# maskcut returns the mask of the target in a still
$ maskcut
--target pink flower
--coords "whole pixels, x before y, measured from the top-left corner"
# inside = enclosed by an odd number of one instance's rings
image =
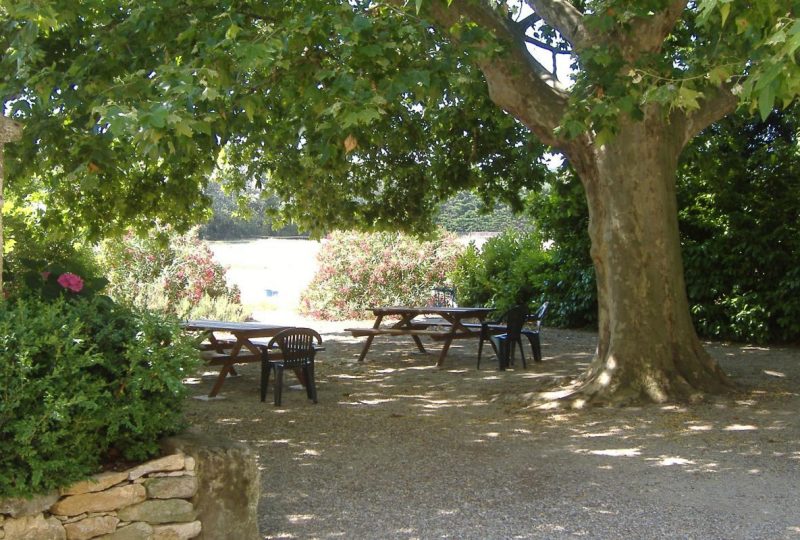
[[[67,289],[71,291],[76,293],[80,292],[83,288],[84,284],[83,280],[78,276],[72,273],[64,273],[59,276],[57,280],[58,284]]]
[[[42,278],[46,281],[49,277],[51,274],[51,272],[49,271],[42,271],[41,274]]]

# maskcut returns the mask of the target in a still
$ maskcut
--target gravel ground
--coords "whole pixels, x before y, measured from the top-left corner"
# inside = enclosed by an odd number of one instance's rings
[[[530,409],[531,393],[580,372],[591,358],[597,336],[591,333],[546,329],[543,338],[544,361],[528,368],[499,372],[491,361],[480,372],[475,369],[477,343],[465,340],[452,347],[444,370],[435,369],[435,354],[418,354],[409,338],[378,337],[364,364],[356,361],[363,339],[354,339],[342,331],[348,323],[308,323],[322,332],[326,347],[317,364],[319,404],[312,405],[301,390],[286,390],[281,408],[258,401],[258,366],[241,366],[240,376],[227,380],[218,401],[187,400],[189,420],[209,432],[247,442],[260,450],[263,487],[259,521],[264,538],[427,539],[599,538],[762,539],[800,538],[800,349],[762,348],[708,343],[709,350],[741,386],[739,395],[691,407],[670,406],[576,411]],[[191,393],[204,396],[211,387],[213,372],[196,380]],[[268,322],[303,322],[275,312],[257,317]]]

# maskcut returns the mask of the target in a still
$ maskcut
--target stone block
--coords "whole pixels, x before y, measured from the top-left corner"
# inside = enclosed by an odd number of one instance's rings
[[[130,480],[134,480],[147,474],[153,472],[175,471],[183,469],[185,464],[183,453],[175,453],[164,457],[149,461],[131,469],[128,472]]]
[[[90,516],[85,512],[75,516],[69,516],[55,515],[55,517],[64,524],[70,523],[84,519]]]
[[[127,480],[129,472],[113,472],[101,473],[93,476],[87,480],[79,482],[61,490],[61,495],[74,495],[92,492],[96,492],[105,490]]]
[[[194,471],[198,482],[198,492],[192,499],[203,529],[197,539],[222,539],[253,540],[260,539],[258,528],[257,510],[260,492],[260,482],[257,455],[253,449],[243,443],[214,437],[199,433],[186,433],[166,439],[162,446],[165,452],[181,452],[195,461]]]
[[[151,524],[160,524],[164,523],[193,521],[196,517],[196,513],[193,505],[188,501],[181,499],[165,499],[161,500],[147,500],[138,504],[121,509],[118,513],[118,517],[122,520],[127,521],[145,521]]]
[[[153,528],[149,523],[141,522],[136,522],[120,528],[112,533],[98,537],[98,540],[152,540],[153,536]]]
[[[108,515],[104,516],[91,517],[64,525],[67,540],[87,540],[104,534],[108,534],[115,531],[120,520],[113,516]]]
[[[195,495],[197,491],[197,481],[196,477],[190,476],[182,476],[178,477],[164,477],[148,478],[144,483],[149,498],[160,499],[171,499],[176,498],[189,499]]]
[[[66,540],[66,531],[60,521],[53,517],[45,518],[43,514],[38,514],[6,519],[4,523],[5,540]]]
[[[14,518],[18,517],[34,515],[43,512],[59,499],[59,495],[57,491],[53,491],[46,494],[35,496],[31,498],[0,498],[0,514],[7,514]]]
[[[105,512],[117,510],[146,500],[146,489],[141,485],[134,485],[130,484],[113,488],[100,492],[68,496],[62,499],[52,506],[50,510],[53,514],[72,516],[85,512]]]
[[[202,526],[200,520],[187,523],[179,523],[153,526],[153,540],[187,540],[195,538],[202,532]]]

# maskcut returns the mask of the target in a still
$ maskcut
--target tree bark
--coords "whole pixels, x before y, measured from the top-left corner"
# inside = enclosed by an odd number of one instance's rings
[[[4,176],[5,172],[4,167],[4,144],[16,141],[21,138],[21,125],[7,117],[0,115],[0,300],[4,299],[3,290],[3,273],[4,251],[4,227],[2,210],[4,205]]]
[[[618,134],[612,142],[602,145],[575,142],[566,152],[581,179],[586,191],[590,217],[591,254],[596,271],[599,309],[598,348],[592,364],[567,397],[579,406],[587,402],[625,404],[640,401],[694,401],[706,393],[720,393],[731,387],[730,381],[700,343],[691,320],[684,279],[680,244],[675,180],[679,155],[684,139],[680,123],[670,124],[657,110],[643,121],[621,120]]]

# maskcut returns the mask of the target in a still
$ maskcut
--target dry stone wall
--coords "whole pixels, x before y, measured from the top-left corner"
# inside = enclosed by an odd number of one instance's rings
[[[198,482],[195,459],[180,451],[142,464],[123,472],[109,472],[100,474],[54,493],[29,499],[0,499],[0,540],[83,540],[96,539],[119,540],[187,540],[201,535],[202,525],[192,500],[198,492]]]

